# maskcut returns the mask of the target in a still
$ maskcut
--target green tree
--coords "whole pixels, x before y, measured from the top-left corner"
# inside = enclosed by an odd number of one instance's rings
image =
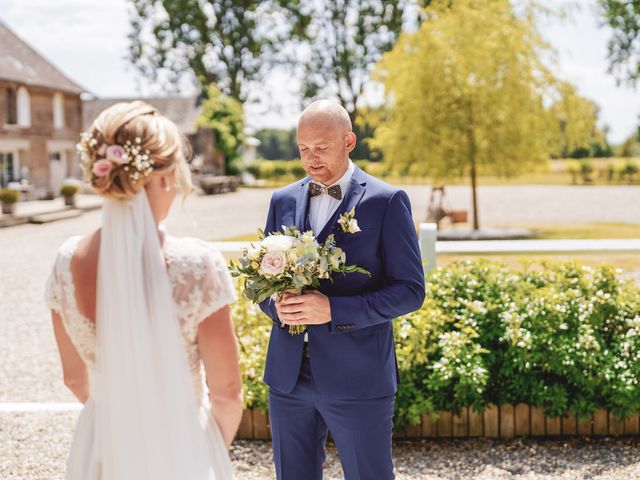
[[[474,229],[479,229],[477,191],[478,174],[512,175],[548,160],[548,145],[549,116],[542,103],[545,93],[553,83],[553,78],[538,58],[540,49],[544,47],[534,26],[534,14],[528,11],[524,18],[516,16],[508,0],[457,0],[453,2],[438,0],[425,10],[427,17],[416,33],[403,33],[393,50],[384,55],[377,69],[377,78],[384,84],[388,99],[387,108],[382,111],[374,111],[368,121],[377,127],[371,145],[381,150],[385,159],[401,171],[411,168],[414,173],[426,173],[439,180],[468,175],[471,179]]]
[[[225,173],[230,174],[238,174],[236,163],[240,156],[239,148],[244,138],[244,117],[242,104],[238,100],[222,94],[214,84],[207,89],[207,97],[202,104],[202,112],[197,121],[197,126],[214,129],[216,137],[216,148],[225,156]]]
[[[620,145],[619,149],[619,156],[624,157],[640,157],[640,142],[637,140],[635,135],[631,135]]]
[[[309,56],[304,65],[303,97],[313,99],[323,96],[336,96],[349,113],[354,124],[357,113],[357,103],[363,92],[371,70],[383,53],[391,49],[395,43],[403,25],[403,13],[411,2],[407,0],[337,0],[328,2],[307,1],[313,9],[312,19],[309,26]]]
[[[613,34],[608,43],[609,71],[615,74],[619,81],[635,85],[640,77],[640,2],[636,0],[599,0],[598,2],[605,22],[612,28]]]
[[[129,59],[140,73],[145,77],[161,83],[164,89],[178,91],[186,78],[194,81],[202,90],[214,83],[226,94],[242,102],[246,100],[248,83],[260,78],[286,39],[300,37],[305,31],[309,18],[300,9],[299,0],[130,0],[132,4]]]
[[[306,45],[308,51],[307,60],[303,63],[304,71],[302,95],[306,99],[315,99],[323,97],[335,97],[348,110],[356,134],[359,140],[352,156],[359,159],[371,159],[371,153],[365,140],[372,136],[372,131],[361,127],[361,122],[357,121],[359,108],[358,101],[362,96],[374,65],[384,53],[393,47],[405,24],[414,24],[421,21],[417,4],[428,5],[431,0],[337,0],[329,2],[318,2],[314,0],[306,0],[313,12],[312,19],[308,28],[309,40]]]
[[[262,142],[258,148],[258,154],[263,158],[267,160],[281,160],[279,159],[289,160],[297,158],[299,154],[297,145],[295,129],[284,130],[272,129],[265,129],[256,133],[256,137]]]
[[[552,139],[551,153],[553,157],[559,158],[574,157],[585,157],[590,156],[593,150],[604,150],[606,146],[606,140],[602,132],[597,128],[598,108],[592,101],[578,95],[573,85],[562,81],[558,86],[557,93],[558,98],[549,109],[551,121],[554,126],[551,131]]]

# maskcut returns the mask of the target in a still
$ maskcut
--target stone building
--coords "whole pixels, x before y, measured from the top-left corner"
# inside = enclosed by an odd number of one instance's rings
[[[35,196],[40,197],[57,194],[65,177],[81,177],[75,147],[82,125],[82,102],[80,96],[85,90],[61,72],[0,21],[0,185],[6,187],[9,183],[25,180],[35,187]]]
[[[213,129],[197,127],[197,120],[203,110],[196,96],[168,96],[163,97],[139,98],[134,97],[126,98],[104,98],[85,101],[83,109],[83,129],[87,130],[101,111],[118,102],[128,102],[139,99],[144,101],[154,106],[164,115],[173,121],[184,135],[188,138],[192,146],[194,158],[192,162],[193,169],[198,173],[225,175],[224,157],[221,153],[216,151],[216,137]]]

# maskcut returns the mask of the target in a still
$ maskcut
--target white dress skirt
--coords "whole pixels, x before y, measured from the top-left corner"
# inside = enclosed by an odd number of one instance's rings
[[[165,257],[179,323],[197,396],[201,400],[200,423],[206,434],[211,461],[211,477],[217,480],[234,479],[231,462],[221,434],[208,406],[202,363],[197,346],[197,333],[200,322],[223,307],[232,303],[237,299],[235,288],[222,255],[208,244],[197,239],[173,237],[166,235],[164,246]],[[77,236],[67,240],[60,248],[47,283],[45,297],[49,307],[58,313],[66,331],[88,369],[90,379],[95,377],[96,328],[94,323],[79,312],[70,267],[71,260],[81,237]],[[96,405],[90,395],[78,419],[67,463],[66,480],[117,480],[101,478],[101,451],[96,438]]]

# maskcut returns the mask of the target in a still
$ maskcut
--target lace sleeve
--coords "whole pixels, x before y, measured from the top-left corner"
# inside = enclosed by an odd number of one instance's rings
[[[207,245],[208,251],[203,261],[207,264],[207,277],[206,281],[208,288],[209,295],[205,295],[204,301],[201,305],[198,317],[198,324],[209,316],[222,308],[235,302],[237,298],[234,282],[229,272],[226,261],[221,253]]]
[[[62,307],[62,284],[58,269],[59,259],[58,255],[49,275],[45,286],[44,297],[45,304],[50,310],[54,310],[60,314]]]
[[[197,255],[193,255],[193,249],[188,261],[182,261],[177,265],[172,266],[177,277],[174,286],[174,293],[179,315],[187,337],[192,341],[196,340],[198,328],[201,322],[225,306],[234,302],[237,298],[235,285],[230,274],[225,260],[221,253],[205,242],[197,241]]]

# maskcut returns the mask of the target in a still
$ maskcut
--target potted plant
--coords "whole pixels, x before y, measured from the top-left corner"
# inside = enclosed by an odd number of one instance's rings
[[[0,201],[2,205],[2,214],[13,214],[15,211],[15,203],[19,200],[20,192],[16,190],[6,188],[4,189],[0,189]]]
[[[60,190],[60,194],[64,197],[65,201],[65,205],[73,207],[75,206],[75,196],[78,192],[78,186],[73,184],[64,184]]]

